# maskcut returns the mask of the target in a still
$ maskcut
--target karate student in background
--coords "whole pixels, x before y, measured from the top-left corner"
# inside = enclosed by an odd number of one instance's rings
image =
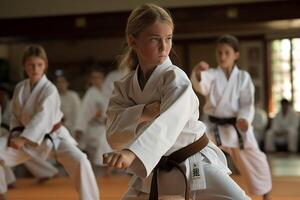
[[[12,167],[25,162],[33,157],[39,157],[42,159],[46,159],[50,153],[53,153],[54,157],[62,164],[70,176],[74,184],[79,195],[79,200],[99,200],[99,193],[97,183],[90,164],[85,154],[80,151],[76,146],[76,142],[70,135],[66,128],[60,123],[63,115],[60,109],[60,99],[56,88],[47,78],[45,74],[48,64],[46,53],[42,47],[37,45],[31,45],[24,52],[22,62],[23,68],[29,78],[20,82],[15,88],[12,103],[10,129],[12,136],[9,141],[9,146],[4,150],[0,150],[0,198],[5,199],[5,194],[7,190],[5,178],[3,171],[3,166],[8,166]],[[51,136],[52,140],[48,139]]]
[[[137,199],[143,199],[148,197],[150,188],[148,183],[151,178],[150,174],[154,169],[153,188],[149,199],[158,199],[156,194],[183,196],[185,187],[184,177],[186,177],[191,190],[187,192],[193,200],[207,199],[249,199],[236,183],[228,176],[229,170],[226,164],[226,159],[221,150],[208,140],[205,134],[205,125],[199,121],[198,101],[188,77],[179,67],[173,65],[169,57],[172,44],[173,31],[174,25],[171,17],[165,9],[152,4],[146,4],[134,9],[127,20],[126,35],[128,47],[121,63],[130,69],[129,74],[115,84],[115,89],[107,110],[107,128],[109,139],[112,143],[114,139],[126,134],[128,139],[116,151],[104,155],[104,160],[109,166],[121,169],[127,168],[135,174],[127,192],[122,200]],[[159,182],[159,192],[155,191],[157,169],[163,162],[161,158],[169,155],[184,147],[190,149],[191,145],[200,142],[190,155],[185,149],[179,159],[173,160],[171,155],[166,164],[174,163],[182,171],[183,175],[174,168],[169,172],[160,171],[158,176]]]
[[[1,109],[6,107],[4,106],[3,106],[5,101],[4,100],[5,96],[6,96],[4,92],[0,88],[0,120],[1,124],[0,131],[0,148],[1,150],[5,150],[7,144],[7,140],[9,132],[8,127],[6,124],[2,123],[3,119],[2,118],[2,113],[4,113],[3,109]],[[16,185],[16,178],[13,171],[10,167],[6,166],[3,166],[3,170],[5,175],[6,183],[8,188],[14,188]],[[0,194],[0,198],[1,200],[1,196]]]
[[[191,77],[194,89],[202,94],[205,98],[204,113],[210,117],[207,123],[209,137],[220,147],[231,156],[234,162],[241,174],[246,180],[249,186],[251,194],[262,195],[264,200],[270,200],[269,192],[272,186],[270,170],[265,154],[259,150],[253,131],[252,123],[254,112],[254,87],[250,76],[246,71],[240,70],[236,64],[236,61],[239,57],[239,41],[233,36],[229,35],[225,35],[218,38],[216,42],[216,57],[218,64],[218,68],[209,68],[209,65],[203,61],[199,62],[193,69]]]
[[[104,75],[102,71],[97,69],[93,69],[90,74],[90,78],[91,86],[86,92],[83,98],[82,103],[82,107],[80,115],[80,120],[76,125],[77,137],[81,142],[81,147],[86,151],[93,166],[103,166],[103,154],[111,151],[111,148],[107,141],[106,135],[105,120],[106,120],[104,112],[104,104],[105,98],[102,93],[102,84],[104,79]]]
[[[258,143],[260,148],[263,148],[263,145],[265,141],[266,129],[266,128],[268,124],[268,118],[267,114],[265,110],[261,108],[261,106],[257,103],[255,107],[255,112],[252,124],[253,125],[253,129],[254,131],[255,137]]]
[[[281,105],[281,109],[276,115],[271,124],[271,128],[267,131],[265,143],[265,149],[267,152],[271,152],[276,150],[275,145],[276,141],[281,142],[287,142],[288,146],[288,150],[293,153],[296,153],[298,149],[298,142],[299,132],[298,134],[299,119],[298,114],[295,112],[287,99],[282,99],[280,103]]]
[[[24,163],[24,165],[31,173],[36,179],[36,183],[39,184],[43,183],[52,178],[58,175],[58,170],[51,163],[46,160],[40,159],[41,158],[32,157],[32,159]],[[1,148],[5,148],[7,145],[7,140],[9,136],[9,130],[10,118],[11,114],[10,113],[10,102],[9,97],[6,91],[0,88],[0,102],[2,109],[2,114],[1,127],[2,131],[1,138],[1,143],[0,141]],[[16,180],[12,170],[7,166],[5,167],[6,171],[7,181],[9,187],[13,187],[15,184],[14,185],[15,180]]]
[[[56,78],[56,85],[60,96],[61,104],[61,109],[63,113],[64,117],[63,118],[63,122],[64,126],[68,129],[72,136],[75,137],[74,133],[77,122],[78,124],[80,113],[81,105],[81,101],[78,95],[75,91],[69,89],[69,83],[65,76],[59,74]]]

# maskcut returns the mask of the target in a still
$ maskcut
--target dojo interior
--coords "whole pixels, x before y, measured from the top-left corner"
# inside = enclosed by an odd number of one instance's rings
[[[265,112],[268,119],[263,131],[257,140],[262,151],[266,153],[271,170],[273,185],[271,196],[273,200],[293,200],[300,199],[300,192],[297,188],[300,184],[300,126],[298,126],[298,152],[289,152],[287,140],[283,138],[276,142],[276,151],[267,152],[264,145],[266,132],[272,127],[272,120],[280,110],[280,101],[284,98],[288,100],[291,106],[298,115],[298,121],[300,122],[300,61],[300,3],[295,0],[210,0],[160,1],[156,0],[148,1],[119,0],[113,1],[99,1],[95,0],[85,1],[59,0],[44,1],[32,0],[23,1],[13,0],[0,0],[0,86],[11,97],[15,85],[25,77],[21,63],[23,49],[30,44],[40,44],[45,48],[49,61],[49,68],[47,72],[49,79],[54,81],[58,74],[64,74],[69,81],[69,86],[82,98],[89,84],[88,73],[91,68],[97,66],[106,74],[117,68],[118,58],[123,52],[125,45],[125,30],[126,20],[132,9],[144,2],[150,2],[155,3],[169,10],[175,22],[173,44],[173,51],[170,56],[173,63],[180,67],[189,76],[194,66],[201,60],[205,60],[213,67],[217,65],[215,57],[215,41],[218,36],[225,34],[232,34],[240,40],[240,57],[237,65],[242,69],[248,71],[252,78],[255,88],[255,107],[261,109]],[[56,199],[67,200],[76,199],[77,195],[65,172],[61,169],[59,175],[43,184],[35,184],[35,179],[22,165],[14,168],[17,179],[16,187],[8,190],[8,200],[49,200]],[[119,170],[109,175],[102,173],[102,168],[94,168],[102,200],[118,200],[125,192],[131,176]],[[228,157],[229,165],[233,172],[232,176],[243,189],[248,190],[236,169]],[[199,110],[201,115],[205,99],[198,93],[200,105]],[[257,196],[250,196],[256,200],[262,198]]]

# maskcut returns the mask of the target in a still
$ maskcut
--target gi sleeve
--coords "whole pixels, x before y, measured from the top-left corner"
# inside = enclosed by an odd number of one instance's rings
[[[88,127],[88,125],[90,121],[93,117],[94,112],[95,114],[94,106],[95,102],[93,100],[93,96],[91,90],[92,89],[89,89],[84,96],[82,102],[81,106],[79,110],[80,110],[78,119],[79,119],[77,124],[75,130],[78,130],[84,133],[85,133]]]
[[[137,105],[134,101],[129,98],[126,91],[125,90],[126,84],[118,83],[117,84],[116,82],[114,91],[109,103],[106,115],[107,115],[107,120],[106,125],[107,131],[107,135],[112,135],[112,134],[128,132],[135,133],[137,126],[138,128],[140,118],[142,114],[145,104],[139,104]]]

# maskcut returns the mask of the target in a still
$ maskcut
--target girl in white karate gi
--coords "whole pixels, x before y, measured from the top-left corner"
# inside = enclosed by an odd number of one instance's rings
[[[105,98],[102,93],[102,85],[104,77],[103,72],[97,69],[93,69],[90,74],[90,78],[92,86],[88,89],[83,98],[81,111],[80,115],[80,119],[76,126],[77,134],[80,130],[80,135],[79,139],[82,143],[82,147],[87,153],[93,165],[99,166],[103,166],[103,154],[111,151],[111,148],[107,141],[105,123],[106,118],[104,112],[105,112],[104,107]]]
[[[246,178],[251,193],[258,195],[263,195],[264,200],[270,199],[269,193],[272,187],[270,169],[265,154],[259,150],[253,131],[252,122],[254,114],[254,87],[250,75],[245,71],[239,69],[235,63],[239,56],[239,45],[238,41],[234,36],[226,35],[221,37],[217,40],[216,51],[216,56],[219,67],[208,69],[209,65],[202,60],[193,70],[191,77],[194,89],[204,95],[206,101],[204,107],[204,113],[209,116],[208,124],[208,132],[209,137],[231,156],[242,176]],[[220,125],[221,122],[227,121],[224,125]],[[232,122],[228,124],[228,120]]]
[[[33,176],[37,178],[37,179],[36,183],[39,184],[43,183],[50,179],[50,178],[54,177],[58,174],[58,170],[49,162],[47,160],[39,159],[41,158],[32,157],[32,159],[24,163],[25,167],[31,172]],[[0,148],[5,149],[7,145],[7,140],[9,136],[9,131],[10,115],[11,117],[10,110],[10,101],[8,95],[5,91],[0,89],[0,104],[2,117],[0,121],[1,123],[0,145]],[[6,179],[9,189],[15,187],[16,178],[11,168],[7,166],[4,166],[5,169]]]
[[[25,162],[35,156],[46,159],[49,153],[53,153],[56,158],[64,167],[73,181],[79,196],[79,200],[99,200],[99,194],[96,180],[89,162],[85,154],[80,151],[76,146],[76,142],[70,135],[66,128],[60,124],[63,115],[60,109],[60,102],[59,95],[56,88],[47,78],[45,74],[47,67],[47,57],[44,49],[40,46],[29,46],[24,53],[22,63],[28,78],[16,85],[12,101],[11,132],[14,136],[10,139],[9,146],[4,150],[0,149],[0,198],[5,199],[5,194],[7,190],[3,168],[3,164],[11,167]],[[52,140],[44,138],[48,132]]]
[[[149,182],[152,172],[162,157],[178,150],[202,138],[206,138],[205,133],[206,126],[198,120],[198,100],[186,75],[181,69],[173,65],[168,56],[172,47],[173,23],[170,15],[162,8],[152,4],[146,4],[134,9],[128,19],[126,31],[127,42],[129,47],[121,63],[129,67],[131,72],[121,80],[115,83],[115,89],[107,110],[107,129],[110,142],[119,137],[131,138],[130,142],[125,140],[119,151],[112,152],[104,155],[105,162],[110,166],[121,169],[129,168],[135,175],[130,183],[130,187],[123,200],[148,198],[149,190]],[[180,165],[188,180],[188,184],[191,188],[190,195],[193,200],[206,199],[233,199],[237,200],[249,199],[236,183],[230,178],[224,154],[210,141],[203,149],[182,162]],[[159,174],[159,195],[183,195],[185,186],[182,175],[176,168],[167,173],[162,171]]]

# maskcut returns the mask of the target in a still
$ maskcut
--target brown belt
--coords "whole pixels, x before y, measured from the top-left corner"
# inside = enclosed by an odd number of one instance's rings
[[[149,200],[158,200],[158,181],[157,177],[158,173],[159,170],[168,171],[169,171],[174,167],[178,169],[184,177],[186,187],[185,190],[185,200],[189,200],[190,191],[189,188],[188,182],[185,173],[179,165],[181,163],[193,155],[199,152],[205,147],[206,147],[209,141],[205,133],[204,135],[194,142],[185,147],[182,148],[174,152],[168,156],[163,156],[160,160],[158,164],[156,166],[153,171],[153,177],[152,179]]]

